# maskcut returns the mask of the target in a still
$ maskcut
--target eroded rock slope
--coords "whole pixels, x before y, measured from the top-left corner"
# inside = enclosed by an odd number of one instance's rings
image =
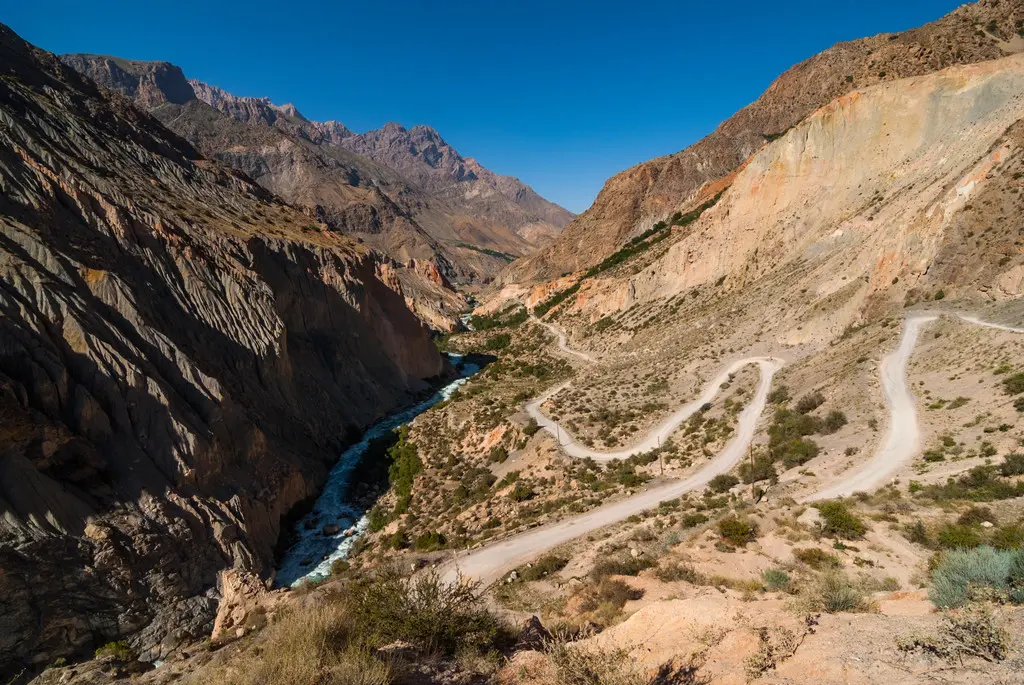
[[[106,641],[125,638],[148,659],[209,633],[216,607],[218,572],[230,568],[269,572],[283,518],[295,505],[314,495],[341,448],[362,427],[410,399],[445,368],[425,328],[388,284],[388,265],[346,236],[323,229],[249,180],[201,158],[193,148],[121,96],[110,93],[0,26],[0,467],[0,672],[37,667],[63,655],[84,654]]]
[[[704,185],[728,175],[768,142],[779,137],[816,110],[848,92],[884,82],[931,73],[950,66],[997,59],[1024,50],[1024,38],[1020,33],[1024,16],[1024,0],[984,0],[962,6],[935,22],[898,34],[883,34],[836,45],[787,70],[755,101],[721,124],[714,132],[683,151],[640,164],[610,178],[590,209],[577,217],[550,246],[509,266],[499,279],[504,283],[530,283],[555,278],[562,274],[593,266],[629,239],[688,203]]]

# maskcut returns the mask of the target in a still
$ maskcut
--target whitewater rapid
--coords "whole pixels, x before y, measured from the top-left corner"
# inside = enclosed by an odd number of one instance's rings
[[[449,355],[450,360],[459,372],[459,378],[444,386],[423,402],[394,414],[380,421],[367,430],[359,441],[345,450],[331,471],[320,495],[311,511],[295,524],[295,542],[282,558],[275,577],[275,584],[280,587],[296,586],[304,582],[321,580],[329,576],[332,562],[346,558],[355,542],[368,528],[367,511],[348,499],[351,474],[373,441],[386,436],[394,430],[440,402],[447,400],[481,368],[477,365],[466,361],[462,355]],[[337,524],[338,534],[324,535],[323,528],[329,524]]]

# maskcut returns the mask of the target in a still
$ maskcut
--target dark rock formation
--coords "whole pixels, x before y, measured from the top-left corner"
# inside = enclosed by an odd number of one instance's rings
[[[324,230],[251,181],[212,162],[120,95],[106,91],[0,25],[0,492],[0,674],[91,651],[99,644],[124,637],[146,658],[156,658],[209,632],[215,611],[217,573],[226,567],[268,574],[283,517],[298,503],[315,495],[343,445],[365,426],[426,388],[424,380],[442,373],[444,363],[400,295],[382,281],[390,267],[373,253],[341,234]],[[96,65],[153,101],[181,74],[161,65],[127,83],[114,59]],[[184,106],[167,95],[165,106]]]

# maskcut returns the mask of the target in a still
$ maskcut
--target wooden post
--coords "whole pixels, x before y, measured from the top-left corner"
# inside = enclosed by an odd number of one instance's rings
[[[751,485],[752,503],[756,504],[756,481],[754,467],[754,460],[752,446],[752,441],[748,448],[748,452],[750,464],[751,472],[751,478],[752,480]]]

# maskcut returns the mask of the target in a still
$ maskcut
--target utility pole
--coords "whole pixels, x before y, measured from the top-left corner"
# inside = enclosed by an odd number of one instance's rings
[[[560,431],[559,424],[555,423],[556,431],[556,438],[559,445],[560,446],[562,445],[560,435]]]
[[[657,437],[658,453],[660,469],[660,474],[663,478],[664,474],[664,459],[663,454],[661,448],[660,439],[660,435]]]
[[[755,488],[756,480],[754,468],[754,461],[752,443],[748,447],[748,452],[750,464],[752,503],[756,504],[756,492]]]

